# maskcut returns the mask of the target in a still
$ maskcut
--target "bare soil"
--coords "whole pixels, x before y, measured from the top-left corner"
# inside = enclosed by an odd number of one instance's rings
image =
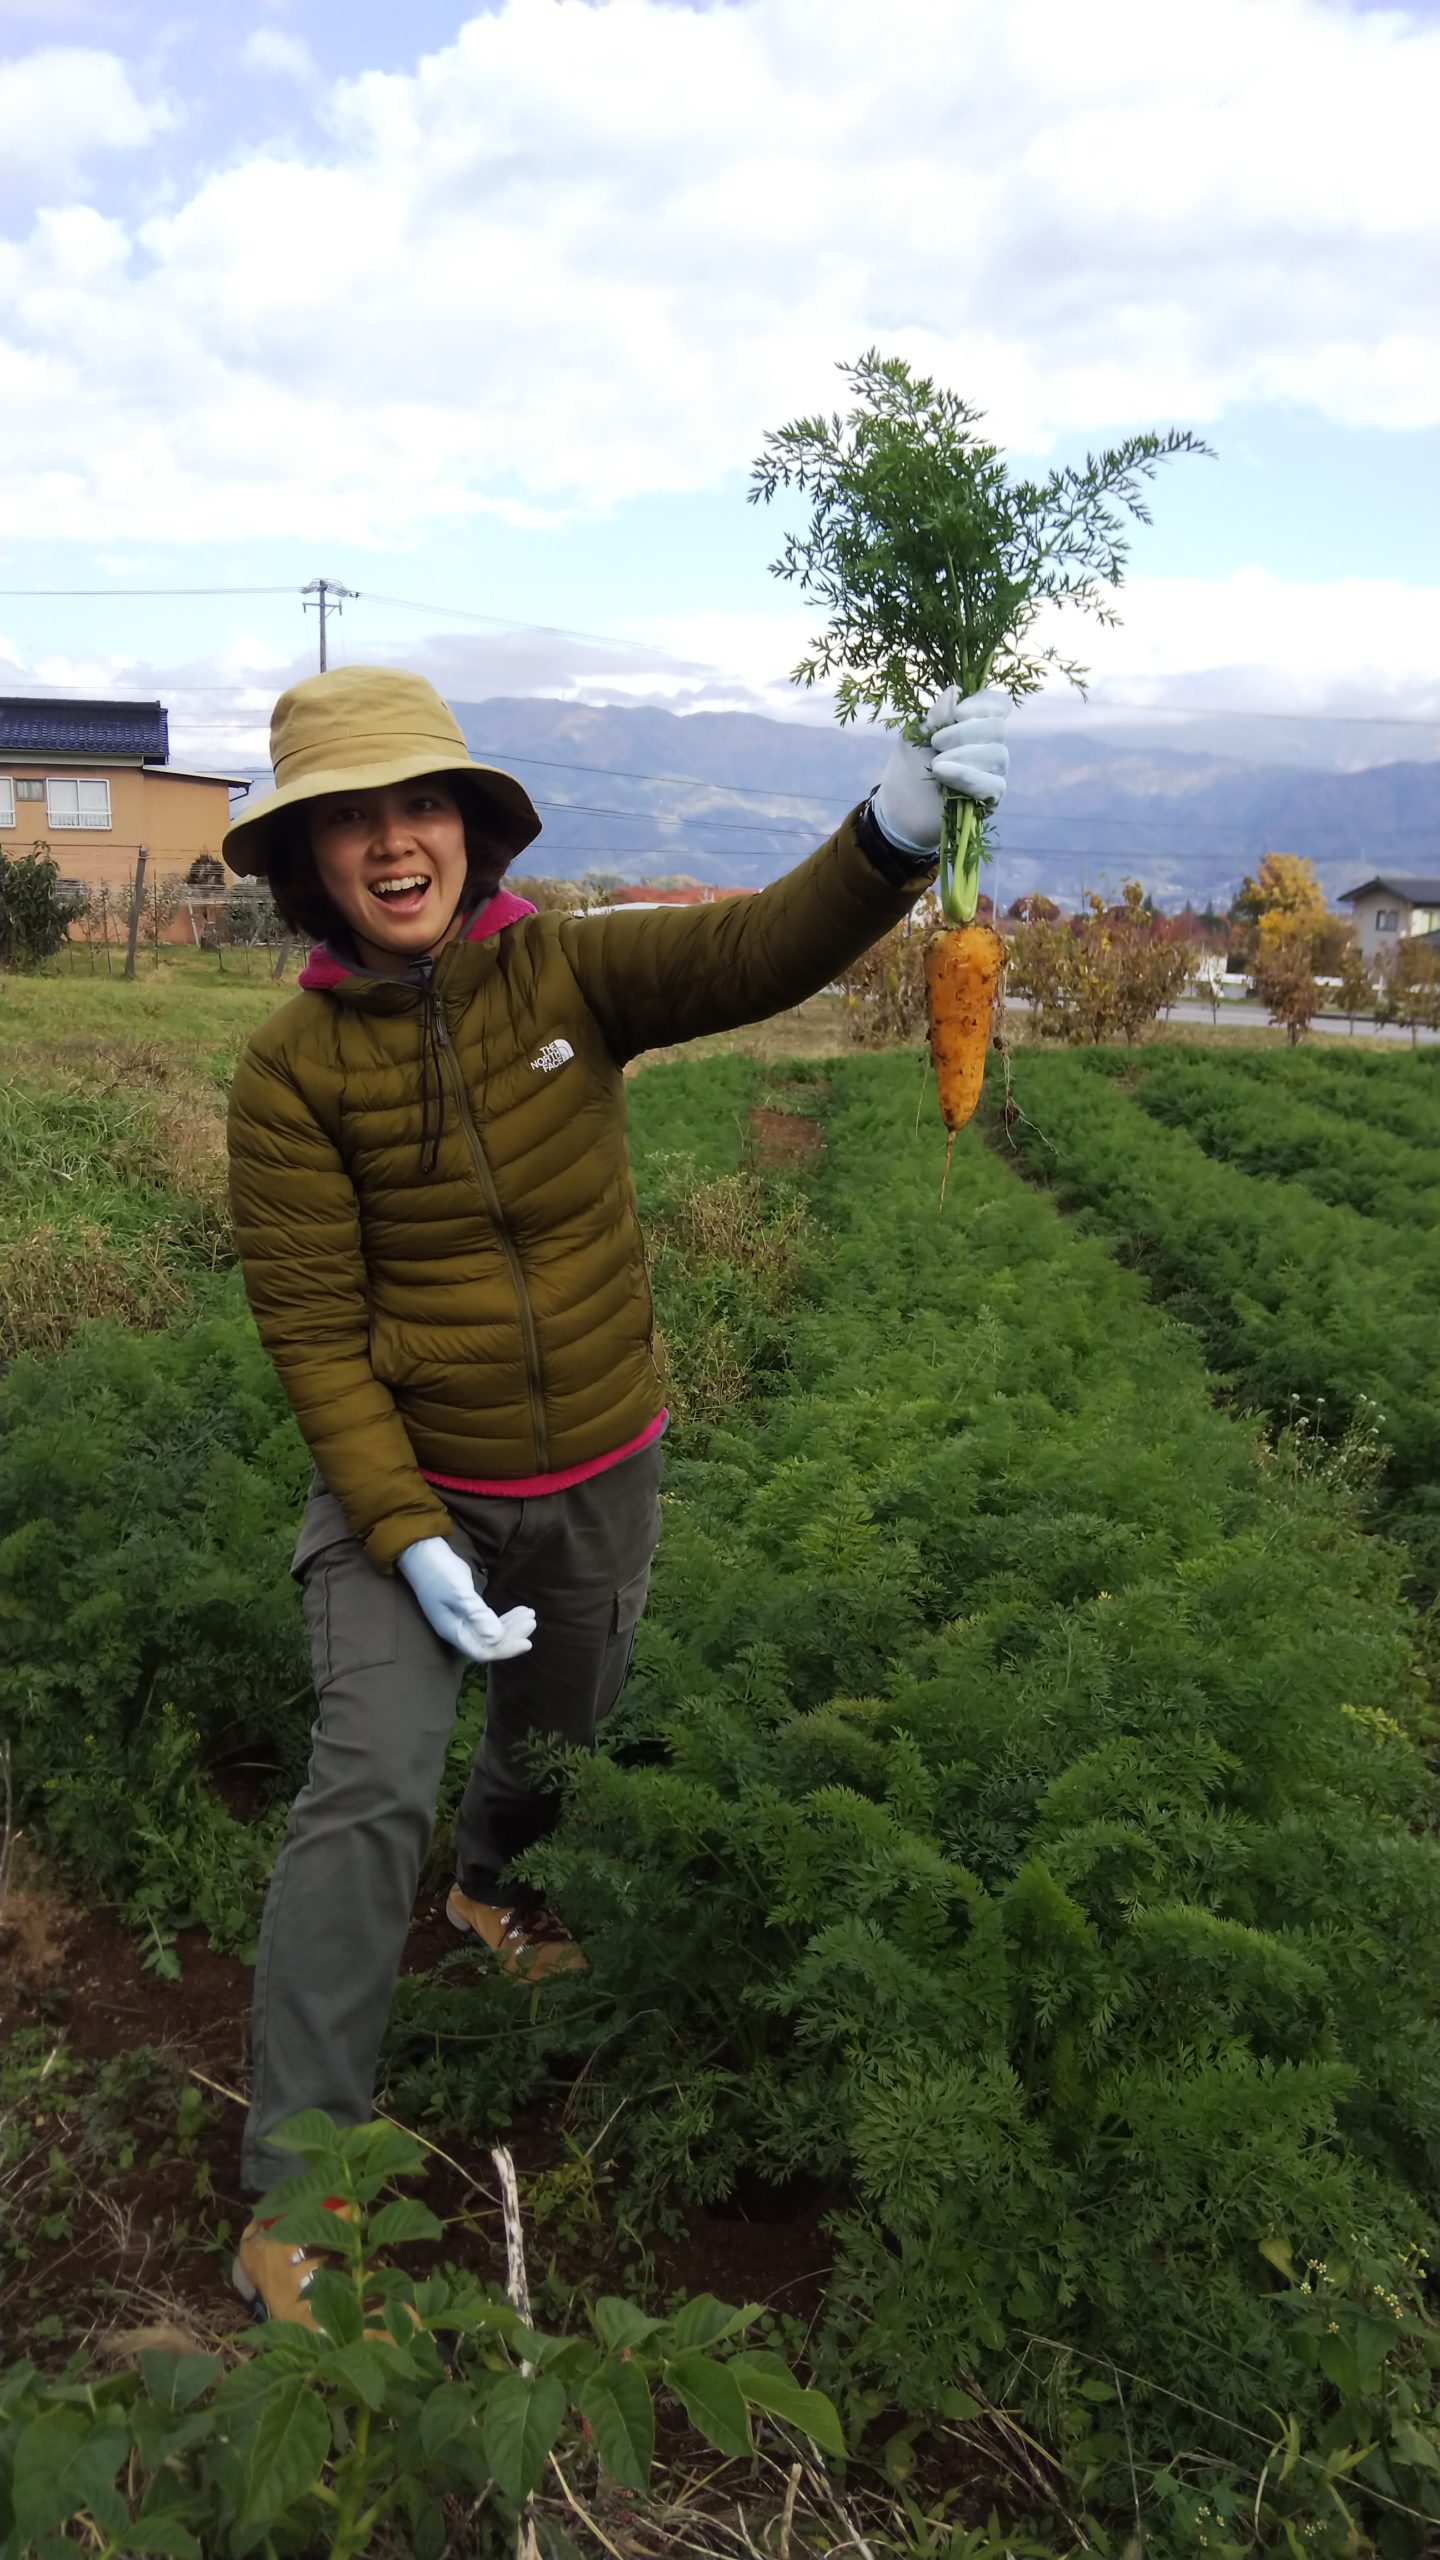
[[[80,2343],[111,2352],[138,2328],[212,2340],[240,2327],[247,2316],[228,2286],[229,2257],[248,2210],[237,2181],[239,2136],[248,2083],[250,1968],[188,1931],[176,1943],[181,1978],[167,1981],[144,1966],[145,1945],[108,1910],[85,1908],[33,1878],[12,1891],[0,1931],[0,2043],[28,2060],[0,2136],[0,2318],[8,2353],[55,2365]],[[654,2298],[705,2290],[731,2301],[762,2300],[809,2322],[822,2297],[829,2255],[821,2220],[829,2200],[809,2189],[777,2194],[754,2182],[720,2208],[686,2212],[674,2236],[655,2243]],[[499,2284],[505,2279],[498,2206],[489,2149],[457,2141],[433,2155],[418,2190],[449,2226],[441,2248],[404,2253],[417,2272],[436,2255],[462,2260]],[[507,2132],[524,2202],[526,2180],[564,2160],[565,2147],[544,2110],[524,2115]],[[406,1972],[427,1971],[456,1949],[439,1896],[427,1896],[418,1910],[403,1959]],[[602,2241],[593,2252],[558,2251],[576,2291],[631,2290],[617,2250]]]
[[[757,1170],[782,1170],[806,1164],[823,1151],[824,1136],[818,1123],[796,1111],[754,1107],[747,1113],[751,1159]]]

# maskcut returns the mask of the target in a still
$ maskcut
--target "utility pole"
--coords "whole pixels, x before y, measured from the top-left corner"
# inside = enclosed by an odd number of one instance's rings
[[[308,600],[312,595],[316,597],[319,616],[319,672],[327,671],[327,643],[326,622],[327,612],[332,610],[339,614],[343,609],[343,599],[356,600],[358,592],[349,589],[339,582],[321,577],[313,580],[301,590],[304,609],[310,609]]]

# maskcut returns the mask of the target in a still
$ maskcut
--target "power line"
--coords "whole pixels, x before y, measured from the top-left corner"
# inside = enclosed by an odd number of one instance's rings
[[[0,597],[49,598],[110,598],[131,599],[140,597],[203,598],[297,595],[303,592],[299,585],[231,587],[66,588],[62,589],[20,588],[0,584]]]
[[[470,609],[349,589],[343,592],[352,599],[462,621],[496,629],[583,640],[637,654],[662,657],[677,665],[692,665],[708,673],[719,672],[707,661],[680,658],[675,652],[657,651],[641,639],[476,612]],[[312,581],[308,589],[300,584],[264,587],[17,588],[0,586],[0,595],[34,599],[103,598],[220,598],[246,596],[301,596],[326,583],[336,591],[336,581]]]
[[[599,814],[646,824],[669,817],[686,826],[711,832],[798,832],[809,836],[814,829],[804,821],[782,818],[771,821],[762,816],[753,821],[743,822],[711,820],[702,816],[688,817],[683,812],[640,809],[632,811],[599,804],[572,803],[536,798],[533,805],[538,809],[569,814]]]
[[[1316,720],[1343,725],[1407,727],[1435,730],[1440,723],[1435,715],[1345,714],[1329,710],[1243,710],[1221,705],[1140,703],[1109,698],[1091,705],[1098,714],[1121,712],[1128,716],[1285,722]],[[682,659],[672,652],[650,650],[644,640],[574,627],[527,621],[424,600],[404,599],[369,590],[343,592],[354,600],[463,621],[488,628],[583,640],[711,669],[708,662]],[[13,588],[0,586],[0,595],[39,599],[173,597],[216,597],[303,595],[327,584],[338,593],[337,581],[312,581],[308,589],[300,584],[261,587]]]
[[[520,750],[500,748],[468,741],[474,754],[505,756],[509,762],[531,764],[545,769],[581,772],[603,777],[667,783],[718,791],[733,796],[744,796],[829,805],[825,792],[801,793],[771,790],[766,786],[740,786],[724,784],[704,776],[596,766],[590,764],[532,755]]]
[[[436,615],[498,629],[578,639],[623,649],[632,654],[660,655],[671,659],[673,663],[703,667],[706,672],[716,672],[709,662],[680,659],[675,653],[651,650],[644,641],[619,635],[479,613],[470,609],[388,596],[365,590],[365,601],[400,609]]]

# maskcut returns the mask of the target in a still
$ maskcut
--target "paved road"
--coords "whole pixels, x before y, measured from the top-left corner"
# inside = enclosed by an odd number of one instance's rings
[[[1255,1028],[1268,1026],[1269,1017],[1263,1005],[1248,999],[1227,999],[1221,1003],[1218,1016],[1221,1027]],[[1169,1018],[1172,1026],[1193,1024],[1208,1030],[1212,1019],[1210,1005],[1186,1001],[1173,1006]],[[1358,1017],[1355,1036],[1411,1044],[1410,1030],[1397,1025],[1379,1025]],[[1349,1037],[1350,1025],[1344,1016],[1317,1017],[1311,1025],[1311,1035]],[[1440,1031],[1420,1030],[1420,1045],[1434,1045],[1440,1038]],[[1006,1006],[1022,1011],[1027,1009],[1025,998],[1009,997]]]

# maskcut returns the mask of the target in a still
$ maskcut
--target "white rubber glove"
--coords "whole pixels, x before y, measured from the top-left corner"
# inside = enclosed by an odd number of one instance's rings
[[[397,1558],[398,1566],[435,1633],[476,1662],[493,1663],[528,1652],[536,1623],[534,1610],[518,1606],[499,1616],[489,1608],[476,1588],[471,1569],[445,1538],[432,1536],[413,1543]]]
[[[874,816],[887,840],[902,850],[920,854],[934,851],[939,845],[942,816],[941,784],[993,811],[1004,796],[1009,761],[1005,737],[1011,703],[1005,694],[987,690],[964,698],[952,687],[937,698],[920,722],[928,743],[922,747],[897,739],[872,803]]]

